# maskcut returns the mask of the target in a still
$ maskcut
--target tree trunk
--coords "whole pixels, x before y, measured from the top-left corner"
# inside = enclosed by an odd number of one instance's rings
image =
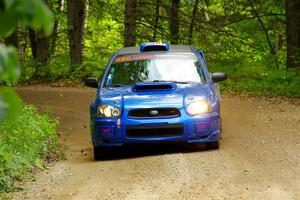
[[[154,23],[153,37],[153,41],[156,41],[157,39],[157,32],[159,25],[159,20],[160,10],[160,6],[161,0],[156,0],[156,13]]]
[[[39,64],[43,65],[47,65],[48,63],[48,54],[49,46],[48,39],[42,31],[35,31],[29,28],[28,30],[31,48],[33,59],[35,59]]]
[[[19,46],[19,32],[17,27],[16,29],[9,37],[5,39],[5,44],[8,45],[12,45],[16,47],[17,49]]]
[[[50,55],[53,55],[55,53],[57,42],[58,37],[60,29],[60,20],[58,19],[57,18],[54,22],[53,33],[52,31],[51,40],[50,51]],[[57,8],[54,8],[52,9],[56,9],[58,13],[62,13],[64,9],[65,1],[66,0],[58,0],[57,5],[58,3]]]
[[[287,15],[286,22],[286,28],[287,48],[287,68],[300,68],[300,1],[298,0],[286,0],[286,17]]]
[[[284,43],[284,39],[283,39],[282,35],[280,35],[277,31],[275,34],[275,44],[274,49],[276,57],[278,57],[278,55]]]
[[[68,23],[68,27],[69,47],[71,64],[72,66],[79,65],[82,63],[83,57],[83,43],[84,39],[85,25],[87,13],[87,4],[88,0],[69,0],[67,1]]]
[[[31,50],[33,59],[36,59],[37,57],[37,49],[36,34],[34,30],[30,28],[29,27],[28,31],[30,43]]]
[[[194,26],[195,20],[197,14],[198,8],[199,0],[195,0],[195,2],[192,15],[190,23],[189,32],[189,34],[188,41],[190,45],[192,43],[193,35]]]
[[[36,42],[37,46],[36,51],[37,60],[40,64],[45,65],[49,64],[48,63],[48,59],[49,45],[49,38],[46,36],[45,36],[44,32],[40,31],[37,31],[36,34]]]
[[[125,25],[124,34],[124,45],[125,47],[130,46],[135,46],[136,42],[136,0],[126,0],[125,5],[125,10],[124,27]]]
[[[207,8],[206,1],[204,0],[202,0],[202,12],[201,10],[203,20],[207,22],[210,21],[210,18],[207,12]]]
[[[179,40],[179,12],[180,0],[172,0],[172,6],[170,12],[170,18],[171,16],[170,23],[170,34],[171,44],[178,44]]]

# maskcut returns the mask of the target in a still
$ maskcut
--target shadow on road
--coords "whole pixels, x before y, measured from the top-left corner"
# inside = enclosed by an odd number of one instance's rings
[[[177,143],[175,144],[141,144],[127,145],[120,147],[107,148],[101,149],[100,154],[101,155],[99,161],[113,160],[124,159],[136,158],[138,157],[153,156],[166,154],[187,153],[191,153],[195,152],[204,151],[205,149],[205,145],[203,144],[195,144]]]

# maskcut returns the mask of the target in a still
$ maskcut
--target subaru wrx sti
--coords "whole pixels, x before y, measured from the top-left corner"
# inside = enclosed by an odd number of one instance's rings
[[[206,62],[203,52],[197,50],[193,46],[185,45],[169,45],[166,43],[145,43],[138,47],[128,47],[118,50],[111,58],[107,66],[101,79],[91,77],[86,80],[86,85],[98,89],[96,97],[90,106],[91,136],[92,143],[94,147],[94,157],[98,160],[101,148],[117,146],[132,143],[167,142],[174,142],[178,141],[192,143],[198,142],[205,143],[206,147],[212,149],[218,149],[221,132],[220,99],[220,93],[217,82],[222,81],[226,79],[226,74],[220,72],[211,74],[207,69]]]

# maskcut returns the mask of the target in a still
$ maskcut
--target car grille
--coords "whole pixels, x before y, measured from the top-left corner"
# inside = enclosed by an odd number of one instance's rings
[[[174,124],[176,125],[172,125],[154,126],[126,126],[126,131],[127,137],[142,138],[164,137],[169,137],[182,136],[183,134],[183,125],[181,124]]]
[[[172,117],[176,117],[181,116],[179,109],[175,108],[149,108],[145,109],[138,109],[130,110],[128,116],[128,117],[133,118],[157,118]]]

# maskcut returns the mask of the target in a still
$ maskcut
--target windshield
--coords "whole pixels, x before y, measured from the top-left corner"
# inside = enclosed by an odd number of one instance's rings
[[[192,53],[167,53],[163,54],[161,53],[159,54],[141,54],[121,56],[117,57],[114,61],[110,68],[105,80],[105,87],[116,87],[120,86],[133,85],[137,83],[146,82],[168,82],[168,81],[185,84],[188,83],[205,83],[205,77],[196,56]]]

